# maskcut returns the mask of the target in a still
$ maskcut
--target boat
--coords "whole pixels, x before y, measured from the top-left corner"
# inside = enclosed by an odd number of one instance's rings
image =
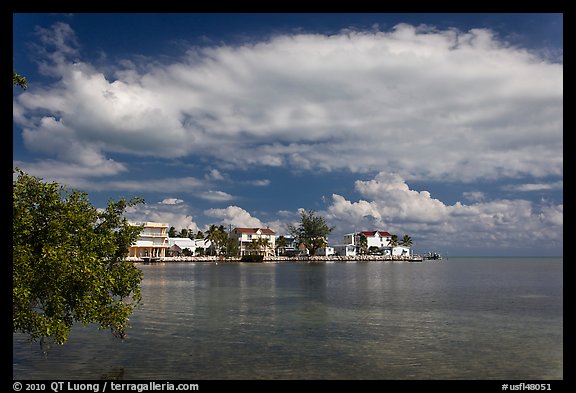
[[[146,256],[142,258],[145,264],[152,263],[152,262],[156,262],[160,261],[160,258],[158,257],[154,257]]]
[[[423,258],[425,260],[442,260],[442,256],[440,254],[436,253],[429,252],[429,253],[424,255]]]

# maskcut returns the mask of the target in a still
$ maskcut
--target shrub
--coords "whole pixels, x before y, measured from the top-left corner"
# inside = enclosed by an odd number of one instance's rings
[[[241,262],[263,262],[264,258],[264,255],[245,255],[241,257]]]

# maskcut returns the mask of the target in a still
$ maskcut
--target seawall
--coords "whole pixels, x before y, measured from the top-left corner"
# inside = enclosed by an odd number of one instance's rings
[[[360,261],[389,261],[422,262],[423,258],[419,255],[409,256],[391,256],[387,255],[383,256],[376,255],[359,255],[357,256],[301,256],[297,257],[275,256],[269,256],[265,257],[262,263],[297,262],[337,262]],[[150,261],[135,257],[128,257],[127,260],[134,262],[222,262],[241,262],[241,257],[235,257],[205,256],[178,256],[176,257],[162,257],[156,258]]]

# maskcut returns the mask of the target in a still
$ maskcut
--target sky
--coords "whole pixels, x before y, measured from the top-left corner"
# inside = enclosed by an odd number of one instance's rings
[[[365,230],[379,230],[412,237],[414,251],[466,256],[563,256],[563,14],[350,13],[176,13],[104,13],[56,14],[14,13],[13,18],[13,68],[28,79],[28,89],[13,88],[13,165],[28,173],[87,193],[93,206],[104,208],[109,200],[142,196],[146,202],[125,213],[130,220],[165,222],[179,230],[205,231],[210,224],[238,227],[269,227],[281,235],[288,233],[287,225],[299,223],[301,209],[314,211],[334,227],[328,243],[341,244],[343,234]]]

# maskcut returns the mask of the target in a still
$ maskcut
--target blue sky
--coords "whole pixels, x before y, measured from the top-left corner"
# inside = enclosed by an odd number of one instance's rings
[[[335,227],[329,243],[338,244],[343,234],[361,230],[383,230],[413,237],[416,252],[437,251],[454,255],[563,255],[563,14],[380,14],[376,13],[214,14],[39,14],[13,14],[14,68],[29,79],[29,89],[13,91],[13,165],[48,181],[58,181],[88,193],[92,204],[103,208],[108,200],[142,195],[147,203],[127,213],[128,219],[166,222],[177,229],[204,230],[211,224],[239,226],[268,226],[283,235],[288,224],[298,223],[299,209],[314,210]]]

